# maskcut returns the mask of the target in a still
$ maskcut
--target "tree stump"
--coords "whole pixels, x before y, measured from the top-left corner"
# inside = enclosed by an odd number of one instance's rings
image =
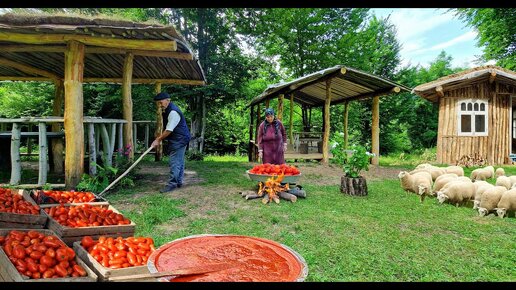
[[[344,176],[341,177],[341,182],[340,191],[343,193],[353,196],[366,196],[368,193],[366,180],[365,178],[361,176],[357,178],[352,178]]]

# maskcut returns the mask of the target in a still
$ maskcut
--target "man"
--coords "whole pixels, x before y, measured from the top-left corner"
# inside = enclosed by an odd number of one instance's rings
[[[159,192],[163,193],[172,191],[183,186],[185,155],[186,148],[191,138],[190,132],[186,123],[185,118],[182,112],[175,104],[171,102],[170,97],[166,92],[161,92],[154,97],[155,100],[163,110],[162,116],[164,132],[155,139],[151,145],[153,147],[157,147],[163,139],[165,152],[169,152],[169,156],[170,176],[167,185]]]

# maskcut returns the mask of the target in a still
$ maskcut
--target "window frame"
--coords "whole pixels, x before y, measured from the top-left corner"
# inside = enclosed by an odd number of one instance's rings
[[[488,136],[489,130],[488,121],[489,113],[489,103],[488,99],[469,98],[467,99],[462,99],[458,100],[456,108],[457,112],[457,136]],[[468,115],[472,116],[471,119],[471,132],[462,132],[461,127],[462,123],[461,118],[464,115]],[[475,129],[475,120],[475,116],[478,116],[483,114],[485,123],[485,132],[476,132]],[[485,104],[485,111],[474,111],[474,109],[468,112],[467,108],[469,103],[474,108],[474,103],[477,103],[480,109],[481,104]],[[461,104],[466,103],[466,111],[461,111]]]

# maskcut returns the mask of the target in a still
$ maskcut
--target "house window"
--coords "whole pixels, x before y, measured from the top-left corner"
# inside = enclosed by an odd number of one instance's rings
[[[458,101],[458,136],[488,136],[488,101],[479,99],[467,99]]]

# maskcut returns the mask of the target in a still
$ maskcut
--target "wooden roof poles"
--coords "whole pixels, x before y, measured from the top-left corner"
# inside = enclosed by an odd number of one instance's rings
[[[133,63],[134,55],[130,53],[127,53],[124,61],[123,72],[122,94],[123,104],[123,117],[127,122],[124,126],[123,143],[131,147],[128,157],[131,162],[134,158],[135,144],[133,144],[132,130],[133,126],[132,122],[133,114],[133,106],[131,92],[132,77],[133,67]]]
[[[331,82],[332,78],[326,80],[326,97],[324,107],[324,126],[323,135],[322,152],[323,156],[322,163],[326,165],[329,163],[329,154],[328,150],[329,146],[330,124],[330,114],[331,92]]]
[[[372,109],[372,153],[376,155],[371,159],[371,164],[374,165],[378,165],[379,163],[379,96],[375,96],[374,98],[373,96]]]

